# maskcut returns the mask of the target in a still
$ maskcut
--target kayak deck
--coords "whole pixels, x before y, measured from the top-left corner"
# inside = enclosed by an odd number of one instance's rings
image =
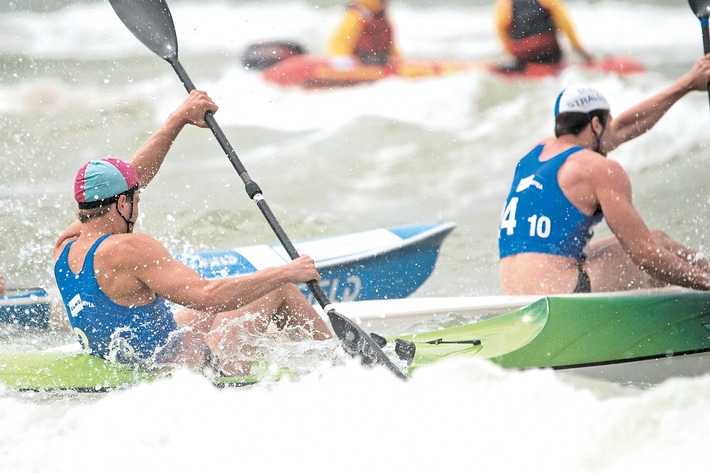
[[[710,294],[706,292],[684,291],[641,294],[589,295],[579,296],[554,296],[546,297],[518,310],[470,324],[397,338],[413,341],[417,347],[412,369],[449,357],[466,356],[489,360],[507,369],[553,368],[560,370],[574,370],[580,373],[610,379],[611,366],[653,361],[644,365],[650,368],[650,372],[624,370],[626,378],[620,381],[642,384],[653,378],[654,383],[669,377],[698,374],[710,372],[710,357],[705,358],[704,364],[698,366],[698,355],[710,353]],[[692,366],[687,371],[682,365],[684,361]]]

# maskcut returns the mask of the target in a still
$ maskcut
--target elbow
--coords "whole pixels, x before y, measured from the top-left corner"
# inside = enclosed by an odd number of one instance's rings
[[[642,270],[648,273],[654,274],[655,266],[653,258],[643,257],[645,258],[632,258],[635,264]]]
[[[214,285],[210,284],[204,290],[198,307],[195,308],[202,311],[210,313],[216,313],[228,310],[227,306],[223,300],[224,299],[222,291]]]
[[[223,294],[220,294],[220,289],[218,284],[216,284],[219,280],[208,281],[204,284],[197,281],[190,281],[180,288],[176,288],[173,294],[162,294],[165,298],[193,310],[209,313],[215,313],[224,311],[226,307]]]

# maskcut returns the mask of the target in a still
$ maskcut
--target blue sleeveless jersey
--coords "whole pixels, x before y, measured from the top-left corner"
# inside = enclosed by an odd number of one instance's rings
[[[96,241],[87,254],[83,267],[78,274],[73,273],[68,264],[68,250],[74,242],[67,244],[55,265],[55,277],[72,327],[85,351],[110,359],[122,362],[168,361],[181,342],[177,324],[165,299],[158,296],[150,305],[127,307],[116,304],[102,291],[95,277],[94,258],[96,250],[103,240],[111,235],[104,235]]]
[[[571,203],[562,192],[558,182],[558,171],[569,156],[584,148],[574,147],[544,162],[540,162],[539,157],[545,145],[539,145],[518,162],[510,192],[500,219],[498,235],[500,258],[520,253],[539,253],[563,256],[580,260],[584,258],[584,249],[593,235],[592,227],[601,221],[604,216],[600,210],[590,217],[584,214]]]

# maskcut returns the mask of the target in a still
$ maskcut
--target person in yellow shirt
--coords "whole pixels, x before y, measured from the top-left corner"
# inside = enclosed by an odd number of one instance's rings
[[[393,58],[401,57],[394,39],[393,28],[387,14],[387,0],[355,0],[355,2],[347,7],[343,18],[338,29],[332,37],[328,46],[328,54],[332,56],[354,58],[365,64],[387,64]]]
[[[562,61],[563,56],[558,39],[558,32],[566,35],[575,51],[586,61],[592,61],[592,55],[582,46],[566,8],[562,0],[497,0],[495,6],[495,17],[497,33],[503,44],[505,51],[516,59],[518,67],[522,68],[527,63],[555,64]]]

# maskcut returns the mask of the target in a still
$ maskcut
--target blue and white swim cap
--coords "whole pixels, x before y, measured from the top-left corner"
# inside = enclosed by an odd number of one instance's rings
[[[567,87],[559,94],[556,100],[554,110],[554,115],[556,116],[561,113],[566,112],[571,112],[588,113],[595,110],[610,110],[610,105],[603,95],[595,89],[589,87],[576,85]]]

